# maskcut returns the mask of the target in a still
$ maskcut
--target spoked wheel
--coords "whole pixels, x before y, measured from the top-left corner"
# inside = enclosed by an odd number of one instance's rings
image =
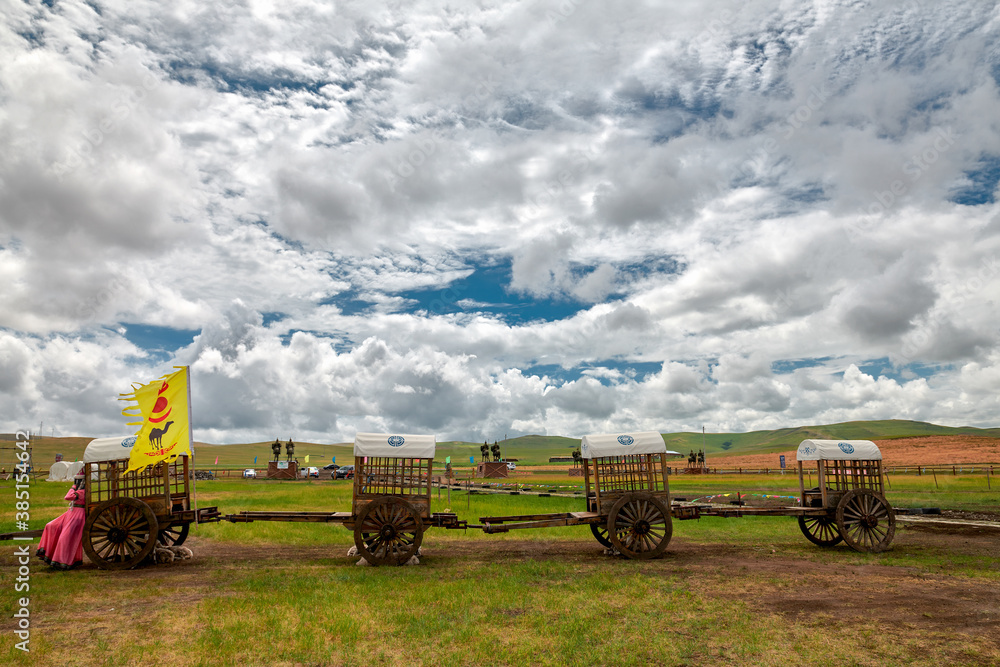
[[[157,539],[158,543],[164,546],[179,546],[183,544],[188,535],[190,524],[187,523],[176,525],[172,525],[161,529],[158,534]]]
[[[615,503],[610,512],[607,525],[612,546],[630,559],[647,559],[656,557],[662,554],[666,548],[672,535],[672,522],[669,509],[657,498],[647,493],[640,492],[626,494]]]
[[[895,512],[885,498],[869,489],[854,489],[845,494],[841,499],[836,509],[836,522],[840,533],[847,545],[859,552],[874,553],[885,551],[893,541],[895,530]]]
[[[383,497],[369,503],[362,509],[355,523],[354,533],[355,541],[359,554],[363,556],[370,565],[403,565],[416,554],[422,540],[423,527],[420,515],[410,504],[401,498]]]
[[[156,517],[148,505],[134,498],[120,497],[102,502],[92,510],[84,525],[83,548],[90,560],[102,569],[129,569],[136,566],[152,552],[155,545],[158,525]]]
[[[607,525],[603,523],[595,523],[590,524],[590,528],[597,541],[606,548],[613,548],[613,545],[609,538],[609,535]]]
[[[811,516],[801,515],[797,518],[800,529],[809,541],[819,546],[827,547],[839,544],[843,539],[836,524],[835,519],[825,516]]]

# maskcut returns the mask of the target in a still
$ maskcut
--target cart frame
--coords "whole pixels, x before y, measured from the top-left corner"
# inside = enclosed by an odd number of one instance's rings
[[[193,505],[190,458],[183,454],[169,462],[163,461],[136,471],[128,471],[128,457],[108,456],[128,453],[135,437],[97,439],[90,442],[84,455],[85,507],[86,518],[83,533],[83,548],[90,560],[101,569],[127,569],[135,567],[153,552],[157,543],[166,546],[179,546],[185,541],[191,524],[218,513],[214,507],[196,510]]]
[[[880,450],[873,442],[865,440],[830,440],[808,439],[801,442],[797,451],[801,507],[735,509],[699,506],[697,511],[704,516],[796,516],[800,529],[807,539],[818,546],[829,547],[844,542],[854,550],[866,553],[882,552],[889,548],[895,533],[895,511],[884,495],[885,479]],[[805,489],[806,463],[811,461],[816,463],[817,487]]]
[[[468,523],[451,512],[430,512],[433,463],[436,440],[434,436],[358,433],[355,439],[355,469],[351,512],[245,511],[215,518],[235,523],[250,523],[256,521],[308,522],[340,523],[354,532],[355,545],[359,554],[371,565],[402,565],[418,554],[425,529],[431,527],[465,530]]]
[[[667,452],[661,435],[655,431],[634,433],[589,435],[582,439],[586,511],[552,514],[480,517],[484,532],[491,534],[520,529],[581,525],[589,525],[594,536],[600,544],[633,559],[646,559],[660,556],[665,551],[672,535],[672,518],[697,518],[697,508],[675,508],[671,505],[669,490],[669,470],[666,464]]]

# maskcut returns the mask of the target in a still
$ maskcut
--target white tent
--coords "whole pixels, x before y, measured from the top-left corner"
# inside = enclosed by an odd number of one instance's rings
[[[357,433],[354,445],[354,456],[410,458],[434,458],[436,446],[436,436],[432,435],[361,433]]]
[[[73,481],[75,476],[82,468],[84,464],[82,461],[71,462],[65,461],[61,461],[52,463],[49,471],[49,475],[46,481],[56,481],[60,482]]]
[[[106,461],[128,459],[130,455],[131,449],[136,440],[135,436],[118,436],[120,437],[100,438],[92,440],[87,446],[84,455],[84,462]]]
[[[66,475],[69,468],[69,463],[64,461],[57,461],[50,466],[49,475],[45,481],[66,481]]]
[[[69,467],[67,474],[68,475],[66,481],[72,481],[76,475],[81,472],[84,466],[84,461],[77,461],[68,463]]]
[[[630,433],[585,435],[581,440],[581,453],[583,458],[590,459],[602,457],[641,454],[666,453],[664,441],[659,432],[634,432]]]
[[[797,451],[797,461],[839,460],[881,460],[882,456],[878,447],[870,440],[830,440],[808,439],[801,442]]]

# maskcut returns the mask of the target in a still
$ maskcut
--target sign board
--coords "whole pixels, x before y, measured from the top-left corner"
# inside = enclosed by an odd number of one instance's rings
[[[288,469],[288,461],[278,461],[277,464],[277,469]]]
[[[780,455],[780,468],[784,470],[786,467],[786,460],[785,455]]]

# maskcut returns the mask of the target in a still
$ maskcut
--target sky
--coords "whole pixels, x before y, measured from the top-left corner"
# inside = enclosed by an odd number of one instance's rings
[[[107,436],[128,433],[118,395],[184,365],[190,366],[195,438],[213,444],[288,439],[344,443],[358,431],[422,433],[469,441],[537,434],[573,436],[632,430],[735,432],[868,419],[914,419],[949,425],[1000,426],[1000,208],[1000,6],[985,0],[662,1],[540,0],[536,2],[101,2],[0,0],[0,431],[40,428],[45,435]]]

